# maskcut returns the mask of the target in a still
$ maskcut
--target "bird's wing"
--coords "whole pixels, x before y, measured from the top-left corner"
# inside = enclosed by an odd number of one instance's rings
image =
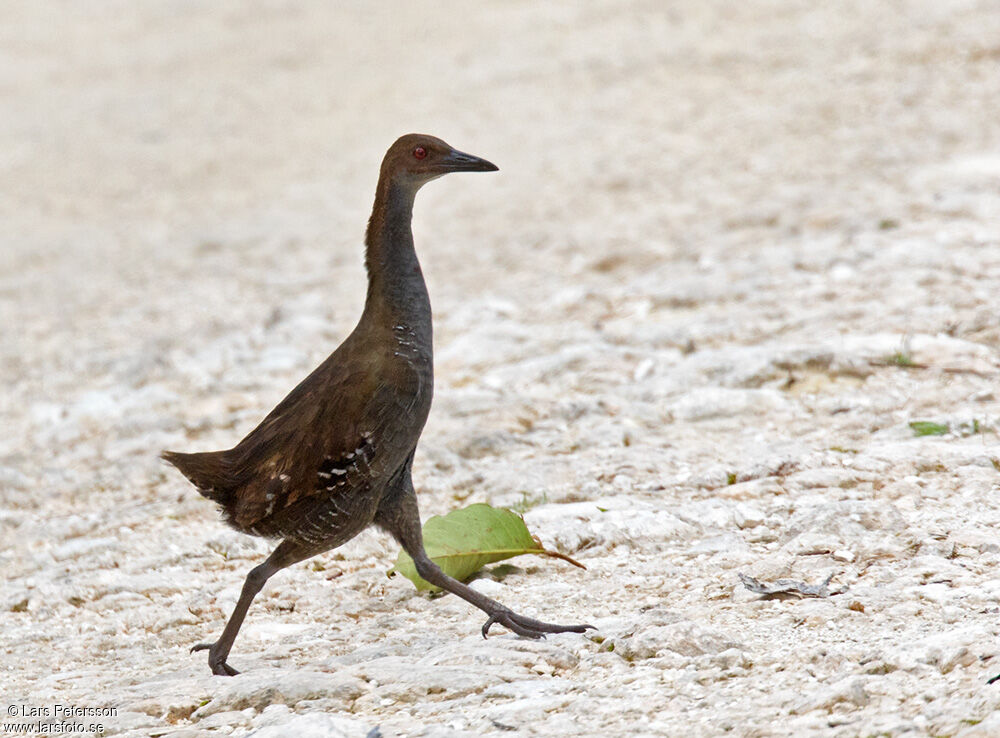
[[[241,469],[241,483],[229,515],[236,528],[247,530],[302,499],[317,494],[350,494],[362,481],[375,452],[370,431],[362,427],[366,401],[372,394],[376,368],[368,362],[337,357],[336,353],[301,383],[245,438],[232,451],[235,465]]]
[[[411,450],[424,420],[415,420],[417,397],[430,390],[430,381],[407,364],[393,363],[382,351],[344,345],[289,394],[233,451],[234,465],[242,470],[241,483],[228,516],[237,528],[265,530],[267,520],[308,497],[337,495],[343,509],[355,509],[372,488],[384,482],[383,475],[394,470]]]

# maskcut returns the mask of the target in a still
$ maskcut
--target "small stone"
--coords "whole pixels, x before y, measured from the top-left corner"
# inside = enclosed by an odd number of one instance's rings
[[[938,661],[938,669],[943,674],[947,674],[958,666],[967,667],[977,662],[977,657],[965,646],[950,649],[942,653]]]
[[[723,669],[728,670],[738,667],[746,667],[749,663],[743,651],[737,648],[729,648],[719,653],[712,655],[709,662]]]
[[[764,523],[766,518],[763,512],[751,505],[741,503],[736,505],[733,515],[734,521],[737,527],[741,529],[753,528]]]
[[[165,717],[166,721],[170,723],[175,723],[180,721],[189,719],[192,714],[197,708],[198,704],[182,703],[173,703],[166,706]]]
[[[241,710],[249,707],[259,711],[272,704],[280,703],[292,706],[302,701],[319,699],[336,700],[347,706],[366,691],[367,687],[362,680],[348,674],[333,674],[321,672],[295,671],[267,671],[249,672],[227,679],[213,699],[194,713],[193,718],[200,719],[225,710]]]
[[[791,709],[792,714],[803,714],[815,710],[829,710],[840,703],[847,703],[862,707],[868,704],[870,699],[864,688],[864,678],[848,677],[828,686],[823,687],[801,701]]]
[[[946,583],[933,583],[917,588],[917,592],[922,599],[937,603],[942,603],[951,598],[951,589]]]
[[[633,381],[639,382],[647,378],[651,374],[655,364],[653,359],[648,358],[641,361],[636,367],[633,373]]]
[[[501,597],[505,589],[503,584],[487,577],[480,577],[470,583],[470,587],[479,592],[489,597],[496,599]]]
[[[941,617],[944,622],[950,624],[957,622],[963,618],[965,614],[965,609],[951,605],[948,605],[941,608]]]
[[[219,712],[206,717],[198,722],[198,727],[207,729],[216,728],[227,726],[232,726],[249,723],[255,713],[254,709],[249,709],[241,711],[236,710]]]

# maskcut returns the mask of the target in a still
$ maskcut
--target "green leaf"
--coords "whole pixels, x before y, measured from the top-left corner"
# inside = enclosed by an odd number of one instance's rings
[[[528,530],[521,516],[510,510],[479,503],[449,513],[445,516],[432,516],[423,526],[424,545],[429,557],[439,565],[445,573],[463,582],[487,564],[530,553],[561,558],[583,568],[581,564],[559,553],[546,550]],[[427,582],[418,575],[411,557],[401,550],[394,566],[386,573],[390,576],[397,572],[410,579],[419,591],[439,591],[439,588]]]
[[[945,435],[950,431],[948,424],[941,424],[928,421],[914,421],[909,423],[909,426],[913,431],[916,436]]]

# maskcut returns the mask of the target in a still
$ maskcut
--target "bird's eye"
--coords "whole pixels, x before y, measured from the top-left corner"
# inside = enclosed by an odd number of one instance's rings
[[[427,154],[426,148],[422,147],[416,147],[413,151],[413,155],[416,159],[421,160],[425,158]]]

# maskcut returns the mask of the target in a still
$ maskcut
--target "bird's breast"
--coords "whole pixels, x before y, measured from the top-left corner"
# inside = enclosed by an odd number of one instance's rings
[[[432,370],[432,354],[431,343],[429,339],[407,324],[400,322],[393,325],[391,345],[394,359],[398,361],[400,360],[422,370]]]
[[[398,390],[410,398],[409,408],[420,412],[422,405],[429,407],[433,386],[433,360],[430,342],[416,330],[404,322],[393,324],[390,363],[393,367],[393,373],[396,377]]]

